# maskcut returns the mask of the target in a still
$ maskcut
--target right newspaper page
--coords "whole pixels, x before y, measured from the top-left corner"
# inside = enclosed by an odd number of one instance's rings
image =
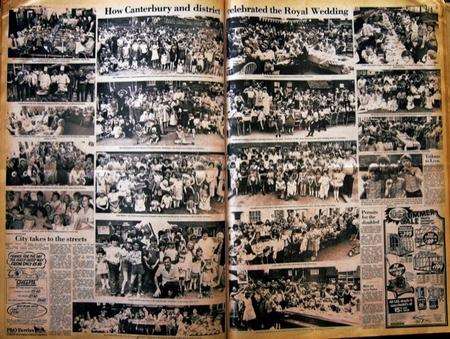
[[[446,267],[446,223],[448,219],[446,129],[445,51],[443,37],[446,29],[444,4],[439,1],[248,1],[230,0],[226,6],[228,150],[227,157],[228,174],[229,280],[229,337],[290,337],[294,335],[321,337],[341,337],[424,332],[448,332],[448,285]]]

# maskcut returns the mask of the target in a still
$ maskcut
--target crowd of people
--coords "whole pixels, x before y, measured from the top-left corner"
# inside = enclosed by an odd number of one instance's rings
[[[94,107],[90,106],[83,107],[71,106],[40,106],[22,105],[19,110],[11,111],[8,116],[7,128],[11,135],[16,136],[51,136],[74,135],[86,135],[94,133]]]
[[[8,57],[43,57],[94,58],[95,48],[96,18],[94,11],[91,9],[66,9],[62,13],[52,8],[38,6],[40,7],[20,7],[9,12],[9,29],[8,52]]]
[[[400,8],[396,9],[388,8],[365,8],[356,13],[355,20],[355,37],[359,59],[359,63],[375,65],[387,64],[392,65],[435,65],[437,61],[437,52],[438,48],[436,32],[438,19],[436,13],[418,12],[411,11],[406,8]]]
[[[178,211],[186,212],[190,214],[205,213],[214,213],[215,205],[223,203],[224,199],[225,172],[221,157],[189,154],[153,154],[149,153],[141,154],[122,154],[106,153],[97,155],[96,181],[97,189],[96,207],[98,213],[164,213]]]
[[[6,230],[13,230],[42,231],[73,231],[91,229],[94,227],[94,217],[93,200],[90,193],[78,192],[52,192],[32,191],[28,192],[20,191],[6,191]]]
[[[406,117],[394,119],[370,117],[360,121],[359,126],[359,150],[363,152],[382,152],[404,150],[415,150],[442,149],[442,138],[443,134],[441,117]]]
[[[357,168],[356,153],[356,146],[354,142],[345,143],[341,142],[309,142],[311,143],[294,144],[288,147],[258,147],[232,148],[228,158],[229,186],[231,195],[246,195],[267,194],[276,195],[279,199],[288,200],[296,200],[306,197],[325,200],[331,197],[338,201],[342,198],[347,202],[351,200]]]
[[[134,83],[127,87],[121,87],[111,88],[109,83],[99,87],[99,107],[97,117],[97,140],[135,138],[137,143],[148,143],[155,144],[170,136],[176,145],[194,144],[197,134],[210,135],[219,135],[223,137],[224,131],[223,102],[223,89],[221,84],[195,83],[167,84],[163,83],[152,86],[142,83],[142,87],[136,88]]]
[[[242,72],[249,73],[247,64],[254,63],[253,73],[260,74],[304,74],[308,72],[349,73],[354,64],[353,55],[353,37],[351,21],[341,20],[294,20],[285,22],[274,20],[267,20],[263,18],[238,18],[229,20],[227,51],[231,73]]]
[[[232,265],[243,264],[272,264],[276,263],[314,261],[318,260],[319,252],[324,249],[332,247],[339,243],[346,241],[353,242],[357,245],[359,237],[359,210],[352,208],[341,210],[336,208],[324,213],[320,213],[307,216],[303,213],[289,211],[287,217],[269,220],[253,222],[235,222],[230,228],[230,240],[231,244],[229,257]]]
[[[130,305],[125,304],[108,308],[103,306],[100,310],[96,309],[94,305],[85,304],[90,308],[85,308],[81,311],[75,310],[73,322],[73,332],[98,333],[131,334],[181,337],[218,335],[224,332],[224,316],[223,311],[212,310],[208,309],[204,306],[187,306],[170,308],[170,307],[161,308],[144,306]]]
[[[99,24],[99,49],[97,53],[99,73],[100,75],[127,74],[141,74],[141,72],[185,74],[205,74],[218,76],[223,73],[223,25],[218,19],[207,19],[152,16],[122,19],[122,18],[101,20]]]
[[[96,79],[94,65],[88,64],[55,64],[51,65],[45,64],[9,64],[7,74],[7,95],[8,101],[19,102],[31,101],[54,102],[93,102],[95,98],[95,85]]]
[[[241,330],[275,330],[283,328],[286,324],[283,313],[287,309],[292,308],[299,312],[311,313],[318,316],[332,317],[337,319],[345,315],[353,316],[359,311],[360,299],[360,287],[356,284],[333,281],[323,282],[307,281],[302,278],[275,278],[270,280],[258,278],[249,278],[249,282],[238,287],[233,286],[230,295],[230,321],[231,327]]]
[[[363,171],[362,164],[361,169],[363,193],[361,195],[361,199],[390,199],[413,198],[420,198],[423,196],[422,189],[423,180],[422,165],[419,161],[422,155],[415,155],[403,154],[398,160],[391,156],[380,156],[373,161],[364,161],[364,157],[360,157],[360,163],[367,162],[367,172]]]
[[[113,230],[110,237],[99,243],[97,237],[97,260],[96,271],[98,279],[97,289],[104,294],[114,296],[166,298],[192,297],[207,298],[212,296],[214,292],[223,288],[224,284],[223,268],[225,263],[225,251],[224,234],[220,231],[216,233],[210,228],[202,228],[201,232],[196,232],[192,226],[183,228],[176,225],[158,228],[153,226],[150,222],[143,221],[132,224],[126,222],[121,225],[111,226]]]
[[[7,160],[6,171],[6,184],[12,186],[65,186],[92,186],[94,182],[94,155],[83,151],[79,146],[86,146],[71,142],[41,142],[37,143],[19,142],[17,151],[11,154]]]
[[[255,81],[241,87],[239,82],[232,83],[228,92],[229,126],[231,135],[246,135],[254,132],[271,133],[280,138],[283,134],[291,135],[298,131],[308,131],[307,136],[312,138],[316,132],[326,131],[328,127],[355,123],[355,100],[353,82],[349,81],[346,87],[344,82],[328,82],[326,86],[315,88],[308,87],[307,83],[294,83],[288,82],[276,87],[274,82],[267,83]]]
[[[396,71],[373,72],[365,74],[359,73],[357,82],[358,96],[358,108],[360,112],[373,111],[386,111],[391,112],[404,111],[435,110],[441,108],[441,103],[440,80],[438,71],[421,71],[415,70],[411,71],[395,70]]]

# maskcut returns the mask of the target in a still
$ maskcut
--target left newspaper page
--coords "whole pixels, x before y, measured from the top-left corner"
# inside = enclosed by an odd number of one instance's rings
[[[2,134],[2,174],[6,184],[2,193],[2,232],[5,242],[2,278],[2,336],[45,334],[59,336],[92,333],[165,336],[225,336],[225,161],[224,108],[223,5],[221,1],[84,1],[4,1],[2,11]]]

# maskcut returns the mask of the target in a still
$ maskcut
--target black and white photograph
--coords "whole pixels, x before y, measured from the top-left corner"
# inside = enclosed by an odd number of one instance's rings
[[[293,268],[258,270],[252,270],[239,272],[230,270],[230,325],[232,329],[241,331],[270,330],[277,330],[297,328],[337,327],[346,326],[358,326],[361,322],[361,303],[360,266],[355,264],[347,265],[343,264],[338,266],[328,266],[309,268]]]
[[[223,84],[211,82],[175,81],[150,81],[148,82],[130,82],[98,83],[98,107],[96,120],[96,133],[98,145],[143,145],[202,148],[206,148],[222,152],[225,146],[224,129],[224,107]]]
[[[414,117],[411,116],[407,117],[365,117],[359,118],[358,130],[359,140],[359,148],[360,152],[381,152],[398,151],[421,150],[441,150],[443,147],[443,129],[441,116],[424,116]]]
[[[40,141],[42,142],[14,141],[11,144],[10,152],[6,160],[6,185],[11,186],[93,186],[94,180],[94,164],[93,143],[84,141],[56,142]]]
[[[210,336],[223,334],[225,330],[225,304],[197,305],[163,306],[155,306],[131,304],[100,303],[90,302],[75,302],[73,305],[73,332],[116,334],[125,334],[186,337],[195,336]]]
[[[335,19],[308,19],[296,20],[277,18],[239,17],[228,19],[227,48],[227,68],[228,74],[263,74],[267,75],[330,74],[350,74],[354,68],[353,43],[353,29],[351,20]]]
[[[168,221],[167,219],[155,218],[137,221],[127,220],[97,220],[96,227],[96,298],[105,298],[109,301],[119,299],[129,300],[130,298],[145,299],[153,298],[193,300],[204,299],[219,299],[224,297],[223,293],[225,285],[224,272],[225,257],[224,228],[224,222],[184,221]]]
[[[94,205],[92,192],[86,191],[12,191],[8,190],[6,193],[6,230],[63,232],[68,231],[74,231],[93,230],[94,226]]]
[[[95,98],[95,87],[96,77],[94,64],[58,63],[60,64],[8,64],[7,71],[7,98],[8,102],[93,102]]]
[[[43,137],[84,136],[94,136],[94,125],[95,107],[92,105],[44,105],[19,104],[8,104],[9,113],[6,127],[11,136],[22,137],[26,136],[33,137]]]
[[[356,141],[338,141],[334,142],[310,142],[275,144],[229,144],[228,161],[229,200],[232,206],[261,206],[303,204],[316,204],[322,202],[349,202],[357,200],[357,174]]]
[[[96,182],[96,213],[156,214],[222,214],[224,210],[225,180],[225,163],[223,155],[217,154],[167,153],[149,153],[118,152],[114,153],[97,153]]]
[[[13,9],[9,11],[8,57],[15,58],[95,58],[96,15],[94,9],[82,8],[71,8],[63,7],[57,8],[37,6],[27,6]]]
[[[422,187],[424,179],[423,174],[423,160],[421,154],[416,154],[402,153],[404,154],[376,155],[363,155],[359,157],[359,172],[361,177],[360,184],[361,199],[373,200],[376,199],[393,199],[420,198],[423,196]]]
[[[100,76],[123,76],[128,77],[148,75],[175,75],[194,74],[214,76],[223,76],[223,24],[218,18],[198,17],[156,16],[142,16],[139,17],[111,18],[99,20],[98,38],[99,48],[97,52],[98,72]]]
[[[355,102],[354,81],[350,80],[334,81],[263,81],[239,80],[229,82],[227,97],[229,101],[228,106],[229,136],[237,137],[241,140],[251,140],[267,138],[311,138],[316,137],[325,138],[345,134],[349,135],[356,134],[355,121]]]
[[[438,14],[431,11],[431,7],[380,8],[357,8],[354,13],[355,41],[357,47],[358,63],[368,65],[420,66],[436,66],[438,57],[438,45],[437,41],[438,25]]]
[[[292,262],[349,261],[359,262],[360,258],[359,237],[359,210],[355,208],[329,208],[314,208],[276,209],[268,208],[229,212],[229,222],[230,248],[229,255],[230,265],[257,265],[278,264]]]
[[[358,111],[361,113],[394,113],[425,112],[438,111],[441,107],[440,72],[435,70],[431,71],[425,70],[396,70],[374,71],[364,71],[357,71],[357,83]]]

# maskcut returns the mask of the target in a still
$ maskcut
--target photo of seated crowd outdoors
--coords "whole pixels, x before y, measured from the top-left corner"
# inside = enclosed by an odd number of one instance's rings
[[[421,198],[423,195],[422,189],[423,183],[423,160],[421,154],[407,154],[383,155],[378,156],[374,155],[368,155],[360,156],[359,162],[360,164],[360,171],[362,190],[361,199],[389,199],[412,198]]]
[[[225,166],[223,156],[216,154],[203,155],[183,153],[97,153],[96,182],[96,213],[152,213],[219,214],[223,212],[225,185]]]
[[[80,142],[28,142],[20,141],[15,143],[14,147],[11,151],[6,163],[6,184],[9,186],[93,186],[94,182],[94,154],[90,153],[92,147],[92,143]]]
[[[440,71],[407,70],[392,70],[388,71],[358,71],[357,89],[358,97],[358,108],[359,112],[364,113],[392,112],[425,112],[439,110],[441,106],[440,75]]]
[[[7,75],[7,100],[10,102],[93,102],[95,98],[95,66],[92,64],[8,64]]]
[[[98,32],[99,44],[97,53],[98,69],[99,74],[103,76],[141,76],[145,74],[201,74],[215,76],[221,76],[223,72],[223,26],[219,19],[212,18],[163,16],[148,16],[144,17],[100,19]]]
[[[92,192],[44,191],[6,191],[6,230],[13,230],[42,231],[53,231],[57,232],[66,231],[76,231],[93,229],[94,225],[94,213]]]
[[[360,64],[376,65],[421,66],[433,66],[437,64],[438,51],[436,32],[438,29],[438,17],[437,13],[427,11],[422,7],[408,7],[406,8],[361,8],[355,10],[355,35],[356,49]]]
[[[231,136],[248,136],[252,139],[259,136],[266,136],[271,134],[278,138],[293,136],[298,137],[333,136],[340,132],[345,133],[346,127],[355,125],[355,98],[354,81],[234,81],[229,83],[228,98],[229,102],[228,107],[229,132]]]
[[[192,82],[163,81],[159,82],[135,82],[99,83],[97,91],[98,95],[98,103],[96,131],[97,140],[100,145],[121,143],[119,145],[130,144],[140,144],[147,145],[151,144],[179,146],[190,145],[204,145],[223,151],[224,143],[223,85],[219,83],[207,82]]]
[[[224,231],[224,222],[170,222],[156,219],[140,221],[97,221],[97,232],[96,293],[97,297],[106,297],[109,301],[112,297],[153,298],[181,298],[186,299],[221,298],[225,284],[224,275],[225,254]]]
[[[266,74],[270,75],[285,74],[348,74],[354,69],[352,20],[320,19],[287,20],[276,18],[242,17],[228,19],[227,50],[227,74]]]
[[[8,57],[13,58],[95,58],[95,52],[96,16],[93,9],[71,8],[60,9],[48,7],[34,6],[29,6],[25,7],[20,7],[9,11],[9,22]]]
[[[177,306],[147,306],[132,304],[105,304],[84,302],[73,303],[73,332],[94,333],[129,334],[186,337],[193,336],[209,336],[222,334],[225,329],[225,323],[224,304],[219,304],[187,306],[183,305]]]
[[[323,327],[357,326],[361,322],[360,307],[361,299],[360,278],[360,267],[355,265],[346,266],[339,267],[298,268],[246,271],[231,271],[230,292],[230,324],[231,328],[243,331],[288,329],[308,326]]]
[[[241,212],[231,212],[232,215],[239,216],[239,220],[232,220],[229,232],[231,245],[229,255],[230,265],[253,265],[276,264],[291,262],[346,260],[352,258],[356,259],[359,252],[359,211],[354,208],[341,209],[337,208],[325,208],[321,209],[287,210],[286,216],[283,210],[269,211],[273,214],[267,219],[262,218],[261,214],[268,211],[248,211],[249,217],[243,220]]]
[[[357,198],[357,178],[356,141],[344,141],[340,142],[321,142],[287,143],[282,145],[260,144],[229,145],[228,168],[229,196],[233,205],[238,206],[253,202],[258,205],[280,204],[283,200],[286,204],[294,202],[311,203],[331,200],[349,202]]]
[[[9,132],[12,136],[54,136],[77,135],[94,135],[94,118],[95,110],[93,106],[69,106],[65,105],[57,106],[48,106],[20,105],[9,105],[9,110],[8,119],[6,127]]]
[[[360,152],[379,152],[417,150],[441,150],[443,147],[443,134],[442,117],[431,116],[421,117],[364,117],[360,118],[359,127],[359,148]]]

